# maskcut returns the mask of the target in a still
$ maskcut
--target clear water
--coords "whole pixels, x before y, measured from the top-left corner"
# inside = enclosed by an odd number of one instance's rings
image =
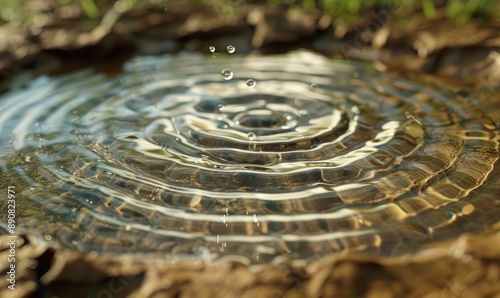
[[[139,58],[126,63],[124,73],[115,77],[84,71],[55,78],[41,77],[31,82],[26,89],[13,91],[0,97],[0,166],[2,173],[1,189],[14,184],[17,192],[18,231],[30,234],[35,240],[70,249],[115,253],[161,253],[162,257],[188,257],[214,259],[226,256],[240,256],[254,263],[265,262],[280,254],[295,259],[309,259],[347,250],[388,255],[399,255],[415,251],[425,244],[454,237],[466,231],[476,232],[500,219],[499,131],[500,113],[498,95],[479,100],[469,93],[437,88],[431,83],[410,81],[373,71],[365,65],[332,60],[309,53],[299,52],[283,56],[261,57],[240,57],[236,54],[208,57],[195,55]],[[223,69],[231,69],[231,80],[220,76]],[[6,228],[7,212],[1,212],[1,226]],[[6,210],[3,195],[2,210]]]

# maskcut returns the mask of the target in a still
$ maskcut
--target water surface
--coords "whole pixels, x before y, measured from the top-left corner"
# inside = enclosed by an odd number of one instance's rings
[[[211,57],[193,55],[137,58],[127,63],[123,74],[111,77],[88,70],[55,78],[39,77],[22,90],[13,91],[0,97],[0,166],[3,177],[0,189],[16,186],[18,231],[28,233],[37,241],[69,249],[115,253],[159,253],[164,257],[190,257],[210,259],[237,255],[255,263],[267,261],[280,254],[295,259],[313,258],[346,250],[387,255],[399,255],[416,251],[425,244],[456,237],[464,232],[477,232],[498,221],[500,215],[499,134],[500,112],[498,96],[479,100],[471,93],[436,86],[423,79],[416,82],[373,71],[367,65],[333,60],[309,53],[300,52],[270,57],[222,55]],[[2,212],[2,227],[6,228],[7,212]],[[230,69],[232,78],[224,77],[223,69]]]

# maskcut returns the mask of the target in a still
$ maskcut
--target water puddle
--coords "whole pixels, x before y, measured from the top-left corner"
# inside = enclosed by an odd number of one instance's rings
[[[500,111],[498,102],[475,99],[473,95],[437,89],[429,85],[375,72],[365,65],[331,60],[306,52],[266,57],[240,57],[230,45],[225,54],[214,56],[193,55],[137,58],[126,63],[124,73],[114,77],[83,71],[54,78],[41,77],[31,82],[28,88],[11,92],[0,97],[0,166],[5,177],[0,186],[16,185],[18,230],[33,235],[34,239],[54,246],[86,251],[160,253],[164,256],[215,259],[226,256],[241,256],[254,263],[265,262],[280,254],[298,260],[347,250],[388,255],[399,255],[414,251],[424,244],[454,237],[464,232],[476,232],[497,221],[500,215],[499,134]],[[6,230],[7,212],[2,212],[1,226]]]

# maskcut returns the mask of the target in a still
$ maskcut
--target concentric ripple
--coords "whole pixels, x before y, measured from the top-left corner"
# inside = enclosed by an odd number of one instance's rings
[[[330,60],[310,53],[299,52],[283,56],[261,57],[211,57],[193,56],[140,58],[127,63],[123,75],[112,78],[86,71],[55,78],[40,77],[24,90],[13,91],[0,98],[0,166],[6,178],[2,186],[15,185],[17,190],[18,228],[37,239],[58,246],[87,251],[161,253],[168,256],[214,259],[224,256],[242,256],[255,263],[267,261],[278,255],[286,255],[294,259],[310,258],[347,250],[394,255],[415,251],[424,244],[457,236],[461,233],[478,231],[500,219],[499,96],[482,101],[464,93],[440,90],[369,70],[365,65]],[[232,69],[233,77],[227,80],[220,76],[222,69]],[[2,212],[2,226],[6,228],[7,212]]]

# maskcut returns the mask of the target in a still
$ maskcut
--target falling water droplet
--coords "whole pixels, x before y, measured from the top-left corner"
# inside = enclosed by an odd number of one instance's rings
[[[213,53],[215,52],[215,47],[214,46],[210,46],[209,49],[210,52]]]
[[[253,79],[249,79],[246,81],[246,85],[251,88],[252,88],[256,86],[256,81]]]
[[[218,107],[219,110],[223,110],[224,109],[224,105],[223,104],[219,104]]]
[[[230,69],[223,69],[221,73],[222,77],[226,80],[229,80],[233,78],[233,71]]]
[[[255,133],[251,132],[249,132],[248,135],[248,139],[251,140],[255,140],[256,136]]]
[[[226,47],[228,48],[227,49],[228,53],[232,54],[233,53],[235,52],[235,47],[231,45],[230,45]]]

